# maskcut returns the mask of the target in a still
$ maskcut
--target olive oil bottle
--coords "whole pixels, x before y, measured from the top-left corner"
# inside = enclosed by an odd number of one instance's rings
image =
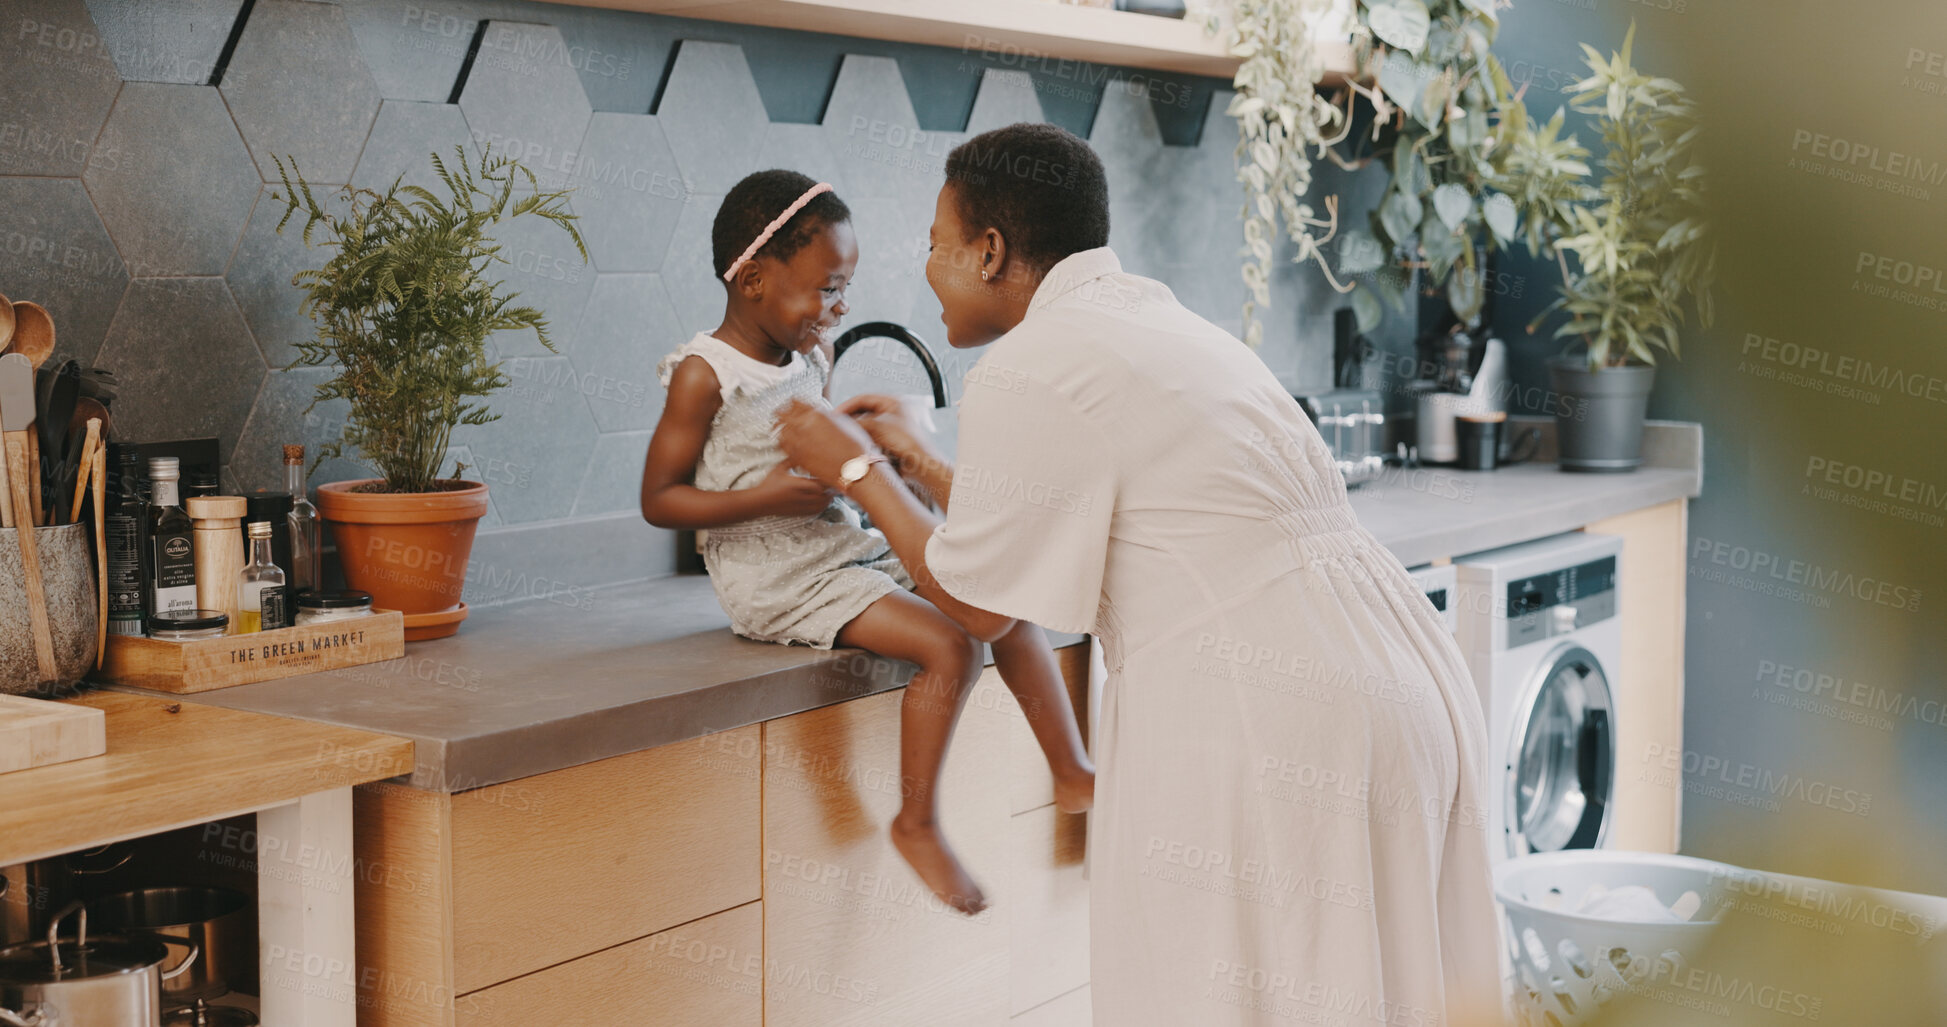
[[[147,616],[166,611],[196,610],[196,582],[192,540],[193,524],[178,500],[179,460],[173,457],[155,457],[148,460],[151,494],[146,516],[142,553],[142,584],[149,597]]]
[[[248,524],[247,531],[251,545],[250,562],[239,575],[237,613],[235,633],[251,633],[291,626],[291,621],[285,573],[273,562],[271,551],[272,525],[266,521],[253,521]]]

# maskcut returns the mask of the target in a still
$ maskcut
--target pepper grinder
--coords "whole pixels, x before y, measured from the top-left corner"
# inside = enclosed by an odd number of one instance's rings
[[[245,565],[240,524],[247,511],[247,502],[243,497],[223,496],[203,496],[186,499],[185,508],[192,520],[194,557],[197,582],[197,605],[199,609],[221,611],[227,615],[234,630],[237,602],[236,582]]]

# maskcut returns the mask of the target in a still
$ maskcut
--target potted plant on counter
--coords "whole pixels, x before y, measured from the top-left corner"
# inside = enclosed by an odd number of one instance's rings
[[[292,280],[304,293],[303,310],[319,324],[316,338],[298,343],[294,366],[325,366],[336,373],[318,388],[313,402],[342,398],[350,404],[343,437],[322,447],[319,460],[340,456],[347,445],[378,470],[381,477],[320,485],[317,505],[332,529],[347,585],[372,593],[374,606],[403,611],[408,641],[451,635],[467,614],[461,596],[477,522],[487,511],[487,486],[480,482],[440,477],[453,428],[497,420],[482,400],[510,383],[486,347],[489,334],[508,329],[530,329],[551,352],[546,319],[537,308],[511,305],[516,295],[488,276],[493,264],[506,263],[491,235],[497,225],[527,215],[552,220],[571,236],[585,261],[588,255],[563,191],[542,192],[530,171],[512,159],[482,153],[475,162],[459,147],[452,163],[430,157],[445,195],[397,180],[384,192],[343,187],[337,212],[327,211],[292,163],[277,160],[287,209],[278,230],[302,211],[304,240],[336,250],[321,268],[298,273]]]
[[[1571,108],[1596,119],[1605,145],[1600,182],[1589,187],[1584,152],[1572,138],[1561,138],[1562,112],[1541,125],[1520,117],[1512,126],[1503,187],[1516,198],[1528,222],[1526,236],[1531,253],[1550,252],[1559,260],[1564,280],[1560,297],[1536,317],[1529,330],[1558,309],[1570,316],[1554,335],[1584,342],[1587,355],[1561,354],[1550,363],[1551,386],[1563,399],[1557,406],[1560,464],[1565,471],[1628,472],[1640,464],[1642,431],[1659,348],[1676,358],[1687,306],[1694,302],[1700,325],[1711,325],[1715,251],[1705,218],[1705,171],[1695,158],[1696,116],[1679,82],[1642,74],[1632,66],[1633,23],[1621,49],[1606,60],[1592,47],[1582,46],[1591,75],[1577,84]]]

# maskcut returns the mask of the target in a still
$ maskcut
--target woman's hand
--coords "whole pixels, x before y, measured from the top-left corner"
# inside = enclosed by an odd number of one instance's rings
[[[885,452],[902,474],[911,474],[931,465],[942,464],[946,461],[924,438],[908,406],[899,398],[885,395],[865,394],[852,397],[839,406],[839,412],[854,417],[866,430],[875,444]]]
[[[865,428],[851,417],[794,399],[781,406],[774,417],[779,429],[779,442],[790,462],[826,485],[836,487],[842,464],[849,459],[874,451],[874,442]]]
[[[821,513],[830,505],[834,492],[816,480],[791,473],[793,465],[789,459],[774,466],[755,488],[765,495],[765,505],[774,516],[815,515]]]

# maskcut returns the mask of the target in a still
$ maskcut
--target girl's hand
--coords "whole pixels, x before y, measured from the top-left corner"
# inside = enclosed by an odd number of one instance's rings
[[[779,442],[790,462],[823,483],[836,487],[842,463],[850,459],[873,451],[874,444],[867,430],[852,418],[794,399],[779,408],[775,416],[779,429]]]
[[[815,515],[823,512],[829,505],[835,493],[815,480],[791,473],[793,464],[787,459],[773,467],[756,487],[765,494],[773,515]]]

